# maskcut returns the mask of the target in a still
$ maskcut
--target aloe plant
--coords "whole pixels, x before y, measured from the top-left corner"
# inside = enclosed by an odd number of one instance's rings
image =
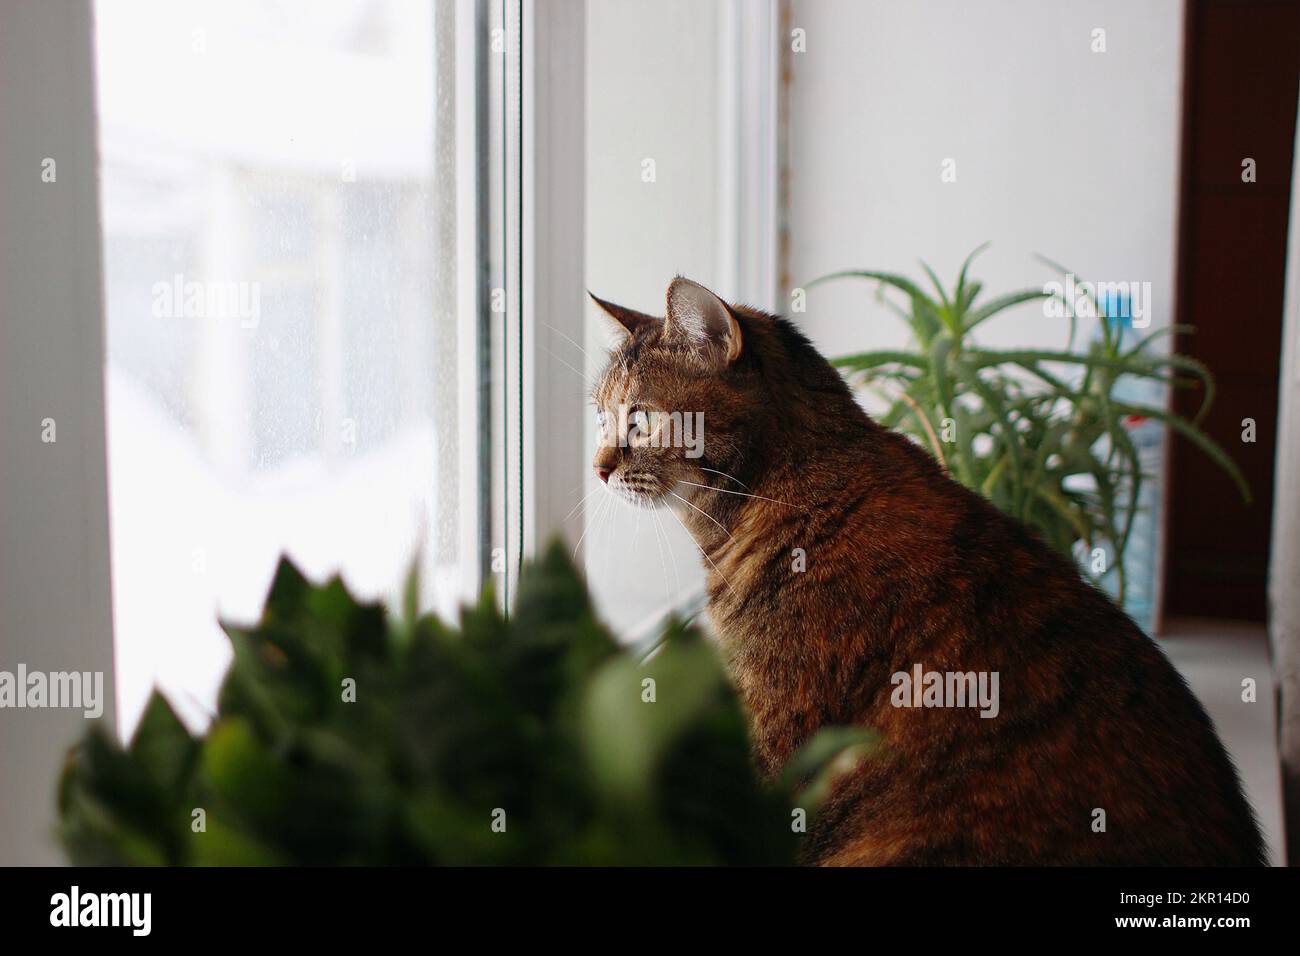
[[[501,614],[490,590],[463,612],[459,629],[414,612],[414,576],[401,617],[355,600],[339,580],[313,586],[286,560],[279,564],[261,621],[252,628],[225,626],[235,652],[212,723],[201,736],[187,730],[161,694],[154,694],[128,747],[95,729],[71,752],[59,786],[60,837],[73,863],[202,865],[321,864],[781,864],[794,862],[799,836],[792,825],[791,784],[766,785],[755,775],[742,711],[711,644],[678,623],[650,659],[618,645],[596,618],[584,584],[558,544],[539,563],[525,567],[513,614]],[[812,812],[845,749],[861,752],[869,734],[840,727],[814,738],[792,771],[810,790],[799,805]]]
[[[1072,557],[1102,547],[1109,558],[1100,574],[1085,560],[1082,569],[1100,584],[1114,573],[1116,595],[1122,603],[1126,590],[1125,556],[1146,475],[1124,423],[1132,415],[1154,419],[1190,440],[1231,476],[1247,502],[1251,493],[1238,467],[1198,425],[1214,400],[1214,379],[1194,358],[1152,350],[1154,341],[1183,327],[1162,328],[1131,344],[1123,342],[1104,306],[1090,293],[1086,299],[1100,320],[1101,337],[1081,348],[1074,347],[1078,317],[1065,297],[1037,289],[1025,289],[981,301],[982,284],[970,277],[970,264],[987,243],[968,255],[951,290],[945,288],[929,265],[921,264],[933,292],[903,275],[873,270],[847,270],[823,276],[808,285],[847,279],[873,280],[879,301],[906,323],[912,338],[907,348],[856,353],[834,360],[855,384],[882,397],[888,407],[879,421],[910,434],[931,451],[953,478],[984,495],[1002,510],[1036,528],[1049,543]],[[1066,349],[989,349],[976,342],[976,331],[1012,307],[1056,297],[1070,323]],[[1198,414],[1191,421],[1161,407],[1124,400],[1115,387],[1127,375],[1179,387],[1200,387],[1204,393]],[[888,297],[886,289],[903,296],[902,303]],[[1064,274],[1062,266],[1043,260]]]

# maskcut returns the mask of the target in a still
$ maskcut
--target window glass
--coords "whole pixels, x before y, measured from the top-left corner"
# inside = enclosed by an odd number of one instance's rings
[[[121,729],[129,732],[155,682],[194,724],[209,712],[230,651],[216,620],[255,618],[281,552],[315,578],[338,572],[366,597],[392,597],[413,557],[422,557],[426,605],[449,610],[462,593],[459,554],[458,421],[474,411],[458,403],[455,216],[453,63],[435,52],[435,3],[402,0],[224,1],[99,0],[96,9],[108,359],[106,376],[116,651]]]

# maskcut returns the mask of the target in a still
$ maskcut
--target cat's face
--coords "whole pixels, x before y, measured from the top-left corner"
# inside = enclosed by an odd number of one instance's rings
[[[598,439],[593,465],[597,476],[616,496],[638,506],[669,504],[689,498],[698,487],[718,485],[723,472],[731,472],[752,434],[746,427],[749,416],[757,412],[748,377],[737,372],[736,363],[743,350],[742,329],[735,313],[713,293],[694,282],[679,278],[669,286],[666,318],[660,319],[596,299],[601,308],[619,323],[622,340],[593,393]]]

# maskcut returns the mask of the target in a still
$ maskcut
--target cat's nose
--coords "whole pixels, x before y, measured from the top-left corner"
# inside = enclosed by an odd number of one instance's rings
[[[592,462],[596,475],[603,483],[607,483],[619,463],[619,457],[617,452],[611,448],[602,447],[594,456]]]

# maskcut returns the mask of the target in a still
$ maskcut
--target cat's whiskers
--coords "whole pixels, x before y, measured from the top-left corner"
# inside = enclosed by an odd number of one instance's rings
[[[554,359],[576,374],[582,382],[586,385],[588,390],[592,391],[596,388],[598,383],[593,381],[583,372],[577,369],[550,349],[543,345],[542,348]]]
[[[692,541],[700,552],[714,569],[729,590],[734,594],[736,593],[725,576],[720,570],[712,559],[691,533],[682,520],[670,508],[668,511],[691,538]]]
[[[656,526],[663,535],[664,545],[673,567],[673,590],[669,595],[681,592],[681,584],[679,571],[667,532],[663,527],[659,519],[657,508],[651,508],[651,514]]]
[[[732,535],[725,526],[715,518],[683,497],[670,490],[668,494],[690,507],[711,521],[731,539]]]
[[[611,506],[602,519],[603,525],[601,534],[604,547],[609,548],[614,541],[617,524],[616,516],[618,512],[616,506]]]
[[[699,470],[713,473],[729,479],[735,482],[744,488],[749,489],[748,485],[731,475],[722,471],[715,469],[702,466],[697,466]]]
[[[783,501],[764,496],[724,489],[715,486],[687,481],[683,479],[678,479],[679,483],[707,489],[721,493],[730,494],[767,501],[802,510],[807,510],[809,509]]]
[[[561,523],[566,522],[594,495],[601,489],[598,483],[592,490],[586,493],[583,497],[565,517]]]
[[[543,325],[563,338],[580,351],[585,357],[589,358],[588,354],[583,346],[564,332],[549,323],[543,322]]]
[[[658,523],[656,522],[650,526],[655,533],[656,548],[658,552],[664,577],[665,591],[665,600],[671,602],[672,592],[667,570],[667,564],[664,558],[663,550]],[[654,507],[645,503],[638,503],[638,528],[639,526],[639,514],[641,510],[649,511],[654,518]]]
[[[573,559],[576,561],[579,550],[583,540],[594,525],[596,516],[607,513],[614,498],[612,498],[602,500],[603,509],[598,507],[596,514],[593,519],[585,522],[584,528],[573,550]]]

